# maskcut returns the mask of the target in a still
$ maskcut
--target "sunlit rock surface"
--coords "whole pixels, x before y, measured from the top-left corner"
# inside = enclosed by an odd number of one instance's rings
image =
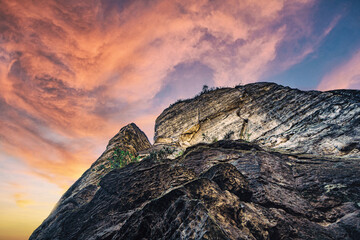
[[[314,91],[302,91],[285,87],[272,83],[255,83],[233,88],[225,88],[207,92],[198,97],[177,103],[168,108],[157,118],[155,128],[155,143],[177,143],[185,147],[202,142],[210,143],[222,139],[242,139],[255,142],[261,145],[282,151],[304,154],[349,156],[360,157],[360,91],[350,90],[339,90],[326,92]]]
[[[295,239],[360,239],[360,180],[359,147],[359,91],[305,92],[267,83],[259,83],[233,88],[220,89],[203,94],[197,98],[178,103],[167,109],[157,118],[156,125],[155,143],[152,147],[144,134],[133,124],[126,126],[111,140],[105,152],[63,196],[54,210],[39,228],[35,230],[30,239],[71,239],[82,240],[108,239]],[[106,169],[98,170],[100,165],[105,164],[116,147],[142,157],[142,161],[114,170]]]

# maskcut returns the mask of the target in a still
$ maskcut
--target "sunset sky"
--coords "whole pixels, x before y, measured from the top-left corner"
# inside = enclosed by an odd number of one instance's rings
[[[244,0],[238,1],[198,0],[194,1],[180,0],[167,1],[161,0],[82,0],[0,0],[0,240],[27,239],[31,233],[48,215],[61,195],[97,158],[104,151],[108,141],[124,125],[134,122],[153,140],[155,118],[170,104],[178,99],[193,97],[205,84],[211,87],[236,85],[260,81],[269,81],[305,90],[313,89],[324,90],[343,88],[360,89],[360,1],[332,0]]]

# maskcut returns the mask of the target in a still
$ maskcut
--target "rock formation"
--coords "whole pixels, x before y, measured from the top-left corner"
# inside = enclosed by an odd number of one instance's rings
[[[111,155],[115,148],[120,148],[131,153],[136,154],[136,152],[149,148],[151,145],[145,134],[133,123],[122,128],[110,141],[105,151],[92,165],[66,192],[59,201],[50,215],[32,235],[29,239],[56,239],[55,233],[59,231],[59,227],[67,221],[70,212],[78,210],[82,207],[87,205],[93,198],[100,188],[99,183],[102,176],[109,172],[109,169],[99,169],[99,166],[107,162],[107,160]],[[67,239],[65,238],[57,238],[60,239]]]
[[[156,120],[155,143],[152,147],[145,135],[133,123],[125,127],[110,141],[104,153],[63,196],[50,216],[35,230],[29,239],[72,239],[76,240],[115,239],[340,239],[360,239],[360,155],[359,150],[360,116],[360,91],[341,90],[326,92],[305,92],[268,83],[257,83],[233,88],[225,88],[203,93],[195,98],[177,103],[165,110]],[[141,162],[131,163],[124,167],[112,169],[106,167],[115,149],[121,149],[142,158]]]
[[[164,110],[162,114],[157,118],[155,128],[155,143],[177,143],[185,147],[202,142],[210,143],[217,140],[226,139],[242,139],[254,142],[273,149],[301,154],[331,155],[359,157],[360,153],[360,96],[359,91],[349,90],[340,90],[324,92],[316,91],[302,91],[281,86],[274,83],[255,83],[233,88],[224,88],[213,91],[207,92],[193,99],[182,101]]]

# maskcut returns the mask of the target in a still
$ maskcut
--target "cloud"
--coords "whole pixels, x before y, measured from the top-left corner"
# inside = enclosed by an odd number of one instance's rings
[[[17,193],[13,195],[17,205],[18,206],[22,208],[35,203],[34,202],[34,201],[30,199],[27,198],[26,194],[21,193]]]
[[[112,0],[66,1],[41,1],[10,0],[2,2],[0,9],[0,106],[2,112],[0,119],[0,142],[5,152],[22,160],[36,176],[40,176],[65,188],[85,170],[100,154],[109,139],[126,123],[135,122],[152,138],[155,117],[175,99],[191,97],[204,84],[220,86],[258,81],[276,65],[281,65],[286,68],[299,61],[313,51],[318,41],[326,36],[329,30],[325,30],[306,45],[286,54],[280,48],[313,35],[312,25],[306,19],[312,12],[313,1],[295,0],[237,1],[163,1],[116,1]]]
[[[210,86],[214,85],[213,77],[214,73],[212,69],[206,65],[200,62],[187,62],[181,63],[173,67],[172,71],[168,73],[166,77],[162,82],[162,86],[160,91],[154,96],[153,103],[154,107],[161,105],[161,102],[174,102],[178,99],[187,98],[196,94],[201,90],[203,85],[206,84]]]
[[[0,185],[0,204],[1,208],[0,223],[0,239],[27,239],[37,226],[38,227],[54,206],[54,203],[58,200],[60,195],[65,191],[58,188],[57,185],[50,183],[45,179],[32,175],[29,170],[20,160],[9,155],[4,154],[3,151],[0,151],[0,174],[1,178]]]
[[[323,91],[327,90],[340,89],[360,89],[360,50],[357,50],[351,58],[340,65],[336,67],[324,76],[319,84],[318,89]]]
[[[0,154],[6,154],[0,161],[1,168],[0,187],[4,196],[10,196],[11,200],[6,206],[13,204],[30,209],[26,218],[32,219],[36,214],[39,223],[62,192],[76,180],[105,149],[107,142],[125,124],[134,122],[152,138],[154,129],[154,121],[164,108],[177,99],[191,97],[201,90],[201,85],[222,86],[259,81],[267,74],[283,70],[297,63],[314,51],[320,43],[337,23],[335,18],[326,29],[315,32],[311,18],[315,1],[308,0],[266,0],[258,1],[182,0],[168,1],[164,0],[144,1],[89,0],[85,1],[59,0],[2,0],[0,8]],[[17,225],[14,219],[11,223],[15,230]],[[46,203],[40,200],[51,196]]]

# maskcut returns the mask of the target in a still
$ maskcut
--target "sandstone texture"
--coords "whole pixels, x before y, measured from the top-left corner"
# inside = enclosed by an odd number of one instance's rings
[[[316,91],[302,91],[281,86],[274,83],[255,83],[233,88],[224,88],[207,92],[195,98],[179,102],[166,109],[156,120],[155,131],[155,144],[162,143],[174,143],[186,147],[202,142],[209,143],[224,139],[242,139],[258,143],[262,146],[282,151],[300,154],[350,156],[360,158],[360,91],[352,90],[340,90],[324,92]]]
[[[327,92],[305,92],[268,83],[259,83],[233,88],[226,88],[204,93],[195,98],[174,104],[163,112],[156,121],[155,145],[151,145],[142,131],[134,124],[127,125],[112,139],[102,155],[64,195],[48,218],[35,230],[30,239],[74,240],[157,239],[310,239],[354,240],[360,238],[360,198],[359,129],[359,91],[342,90]],[[117,169],[102,168],[117,147],[142,158],[138,161]]]

